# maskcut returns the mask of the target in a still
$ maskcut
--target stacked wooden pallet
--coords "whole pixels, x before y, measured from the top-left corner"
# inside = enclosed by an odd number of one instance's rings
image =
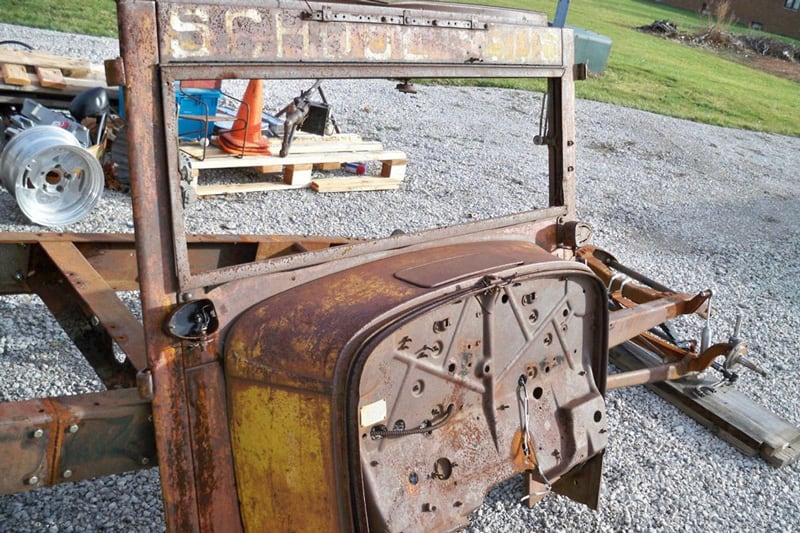
[[[37,98],[50,96],[71,97],[87,89],[106,86],[104,67],[93,64],[86,60],[59,56],[41,52],[25,51],[0,46],[0,93],[5,101],[13,101],[26,97]]]
[[[326,136],[300,134],[295,137],[287,157],[269,156],[237,156],[223,151],[212,144],[208,147],[186,144],[181,146],[181,150],[190,155],[193,177],[192,185],[198,196],[204,196],[243,192],[280,190],[309,187],[318,192],[336,192],[398,189],[405,175],[407,157],[404,152],[396,150],[385,150],[380,142],[362,140],[360,136],[351,134],[342,134]],[[281,175],[282,181],[249,181],[242,183],[210,184],[199,185],[199,169],[252,168],[264,173],[276,173]],[[312,178],[312,170],[334,170],[347,162],[381,162],[380,176]],[[271,139],[270,150],[274,155],[280,151],[281,143],[280,139]]]

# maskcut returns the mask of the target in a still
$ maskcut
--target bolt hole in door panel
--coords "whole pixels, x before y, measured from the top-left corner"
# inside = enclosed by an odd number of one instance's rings
[[[522,471],[533,470],[540,480],[551,483],[601,452],[606,446],[604,398],[607,318],[604,288],[589,270],[577,263],[560,261],[533,243],[517,240],[459,244],[399,254],[315,280],[267,299],[244,313],[232,326],[226,342],[226,366],[234,459],[244,524],[296,529],[291,517],[307,516],[301,529],[368,527],[380,531],[450,529],[462,524],[492,486]],[[314,512],[297,513],[312,501]]]

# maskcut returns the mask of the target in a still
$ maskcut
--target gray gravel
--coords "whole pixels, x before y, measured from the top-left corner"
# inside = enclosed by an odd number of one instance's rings
[[[714,127],[589,101],[577,102],[578,216],[595,227],[595,240],[624,262],[673,287],[691,292],[706,288],[714,290],[716,339],[726,339],[739,312],[754,356],[770,373],[766,379],[745,371],[737,386],[791,421],[800,422],[798,339],[800,320],[800,139]],[[405,150],[410,157],[407,178],[399,191],[322,195],[305,190],[246,194],[202,200],[187,212],[187,224],[193,232],[267,232],[383,236],[398,227],[407,231],[508,213],[546,203],[545,149],[531,145],[541,95],[496,89],[420,86],[418,96],[401,95],[386,81],[349,83],[330,81],[324,87],[344,131],[383,141],[387,148]],[[469,531],[791,531],[800,528],[800,464],[778,470],[757,459],[745,457],[641,387],[608,393],[610,440],[606,456],[600,511],[593,511],[554,494],[531,510],[522,504],[519,478],[494,489],[474,515]],[[163,530],[157,471],[152,470],[0,497],[0,531]],[[101,390],[99,382],[34,297],[0,299],[0,401]],[[116,41],[0,25],[0,39],[24,39],[41,49],[99,61],[117,55]],[[107,190],[98,208],[80,223],[51,230],[131,232],[130,198]],[[5,231],[44,231],[27,223],[6,191],[0,192],[0,227]],[[277,110],[299,91],[300,83],[268,83],[265,106]],[[247,179],[241,172],[201,173],[201,181]],[[698,337],[701,323],[685,319],[680,330]],[[241,91],[241,83],[226,88]]]

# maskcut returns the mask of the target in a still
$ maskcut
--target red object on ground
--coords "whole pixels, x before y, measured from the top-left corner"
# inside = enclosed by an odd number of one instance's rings
[[[355,163],[352,162],[344,164],[344,169],[348,172],[358,175],[362,175],[366,173],[366,163],[362,162],[357,162]]]

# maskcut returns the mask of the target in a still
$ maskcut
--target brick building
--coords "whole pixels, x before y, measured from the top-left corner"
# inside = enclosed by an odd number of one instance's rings
[[[727,0],[737,20],[741,24],[772,33],[788,36],[793,38],[800,39],[800,0]],[[654,0],[657,2],[685,9],[701,12],[714,4],[714,0],[704,2],[700,0]]]

